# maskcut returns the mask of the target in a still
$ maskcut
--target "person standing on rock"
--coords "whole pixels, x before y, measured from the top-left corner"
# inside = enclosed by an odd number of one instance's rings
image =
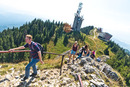
[[[25,42],[26,40],[26,44],[23,46],[22,46],[15,48],[9,50],[9,52],[11,52],[15,50],[24,49],[28,47],[29,47],[31,51],[30,54],[32,57],[32,59],[30,63],[26,66],[25,71],[25,77],[20,81],[26,81],[24,80],[28,79],[30,72],[30,67],[34,68],[33,69],[33,71],[32,75],[29,76],[36,76],[37,74],[37,72],[36,63],[40,61],[42,65],[44,62],[42,60],[40,48],[38,47],[37,43],[33,42],[32,40],[32,36],[30,35],[26,35]]]
[[[74,60],[75,56],[77,53],[78,47],[79,47],[77,42],[76,40],[73,46],[72,45],[71,53],[69,57],[69,61],[67,62],[70,62],[71,58],[72,54],[73,55],[73,59],[72,63],[74,64]]]

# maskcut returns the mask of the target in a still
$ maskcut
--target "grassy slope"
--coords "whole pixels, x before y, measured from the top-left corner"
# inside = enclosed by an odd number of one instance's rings
[[[85,43],[88,44],[90,49],[92,50],[96,50],[96,57],[100,56],[104,54],[103,51],[107,48],[107,44],[106,46],[104,41],[103,43],[103,41],[98,39],[99,38],[93,38],[93,35],[87,35],[83,33],[81,33],[84,37],[85,35],[85,41],[81,41],[79,40],[78,42],[81,48],[84,44],[85,46]],[[54,37],[53,36],[49,43],[48,45],[47,43],[47,51],[50,52],[58,53],[62,53],[71,49],[71,47],[75,41],[74,38],[69,38],[68,42],[69,40],[69,42],[67,46],[64,46],[63,44],[64,34],[62,37],[58,38],[58,40],[56,46],[54,46],[53,39],[54,41]],[[44,65],[37,64],[44,67],[43,69],[46,68],[50,68],[59,67],[61,59],[61,57],[57,59],[54,58],[58,55],[51,55],[53,54],[49,55],[47,54],[43,57],[45,57],[44,60],[46,64]],[[110,50],[110,54],[114,55],[113,54]],[[47,58],[50,56],[50,59]]]
[[[103,51],[109,46],[105,45],[105,41],[104,43],[103,41],[98,39],[99,38],[93,38],[93,35],[87,35],[83,33],[81,33],[84,37],[85,35],[85,40],[84,42],[80,41],[78,41],[78,42],[81,48],[84,45],[86,44],[84,43],[88,44],[90,49],[92,50],[96,50],[96,57],[103,55],[104,53]],[[58,38],[58,40],[56,46],[54,46],[53,39],[54,39],[53,36],[49,43],[48,45],[47,43],[47,51],[50,52],[58,53],[62,53],[66,51],[71,49],[71,47],[75,40],[73,39],[75,38],[71,38],[68,40],[69,42],[67,46],[64,46],[63,44],[64,34],[62,37]],[[46,64],[41,65],[40,62],[37,64],[39,69],[44,70],[42,69],[56,68],[60,68],[61,57],[60,57],[56,59],[55,58],[56,56],[51,54],[50,57],[50,59],[48,59],[49,55],[47,54],[46,53],[44,63]],[[0,74],[3,75],[7,73],[11,67],[13,67],[17,70],[24,70],[25,66],[26,64],[27,66],[28,61],[26,61],[16,64],[1,64],[5,66],[5,67],[0,70]],[[111,56],[113,56],[114,55],[109,48],[110,57]],[[119,72],[118,75],[120,76]],[[121,79],[123,80],[122,76]],[[115,83],[116,85],[118,84],[116,83]],[[68,57],[67,55],[66,57]]]

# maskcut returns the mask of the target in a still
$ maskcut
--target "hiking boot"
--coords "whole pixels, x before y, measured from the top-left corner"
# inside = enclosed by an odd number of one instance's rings
[[[32,73],[30,76],[33,77],[35,77],[37,74]]]
[[[72,64],[74,64],[74,60],[73,59]]]
[[[24,81],[29,78],[25,77],[22,79],[20,80],[22,81]]]
[[[75,59],[78,60],[80,58],[78,57]]]

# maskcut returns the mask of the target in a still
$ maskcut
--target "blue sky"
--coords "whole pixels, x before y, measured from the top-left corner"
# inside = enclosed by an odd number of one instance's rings
[[[130,44],[130,39],[129,41],[130,33],[130,0],[0,0],[0,15],[3,15],[9,13],[16,13],[28,15],[33,16],[38,18],[54,20],[59,21],[67,22],[72,25],[73,23],[74,17],[74,13],[76,13],[78,6],[79,2],[81,2],[83,3],[83,7],[81,13],[82,16],[83,14],[84,20],[82,26],[82,27],[86,26],[93,25],[96,27],[102,27],[104,32],[108,32],[112,34],[114,38],[115,38],[123,42]]]

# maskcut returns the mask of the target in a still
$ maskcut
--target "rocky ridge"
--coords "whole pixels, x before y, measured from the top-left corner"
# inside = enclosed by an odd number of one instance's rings
[[[107,64],[103,62],[98,62],[89,57],[83,57],[82,59],[75,61],[75,64],[67,63],[63,65],[62,75],[60,77],[59,73],[60,71],[59,69],[55,69],[39,70],[38,68],[38,75],[34,78],[35,77],[30,77],[25,81],[21,81],[21,77],[22,79],[24,76],[24,71],[17,71],[13,68],[8,69],[11,71],[6,74],[7,75],[0,76],[0,87],[80,87],[79,79],[78,76],[80,76],[82,80],[83,86],[86,87],[115,87],[113,84],[113,82],[117,82],[119,84],[115,86],[118,87],[123,87],[123,83],[120,77],[116,72],[114,72],[112,68]],[[64,60],[66,61],[69,59],[67,58]],[[1,66],[0,66],[1,69],[3,67]],[[30,72],[32,73],[32,69]]]

